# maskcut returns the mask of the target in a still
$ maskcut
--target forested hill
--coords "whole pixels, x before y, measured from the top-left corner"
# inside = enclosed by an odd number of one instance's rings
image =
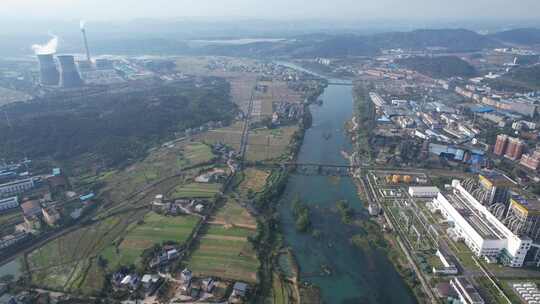
[[[150,88],[142,92],[120,93],[65,100],[36,100],[32,102],[12,104],[0,109],[6,112],[10,119],[10,126],[4,119],[0,119],[0,158],[49,157],[59,160],[71,159],[83,155],[90,155],[108,165],[118,165],[130,160],[143,156],[149,148],[163,140],[171,138],[174,132],[201,125],[210,121],[227,121],[234,117],[236,109],[229,97],[229,86],[226,81],[216,78],[203,79],[202,85],[197,85],[192,81]]]
[[[456,56],[442,56],[440,57],[414,57],[398,60],[397,63],[402,66],[419,72],[420,73],[436,78],[463,77],[473,77],[477,75],[477,72],[475,68],[467,62]]]
[[[505,74],[501,77],[490,81],[490,85],[496,89],[507,90],[515,90],[525,92],[540,90],[540,64],[529,66],[516,68]]]

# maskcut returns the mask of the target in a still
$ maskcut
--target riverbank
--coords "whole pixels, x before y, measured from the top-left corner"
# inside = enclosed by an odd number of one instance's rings
[[[393,234],[388,232],[388,218],[381,216],[367,220],[377,225],[378,229],[370,232],[379,235],[385,242],[382,252],[386,255],[416,298],[419,303],[427,302],[427,298],[423,291],[420,283],[416,277],[414,268],[407,257],[408,254],[400,242]],[[364,147],[369,144],[369,138],[370,134],[369,130],[362,130],[366,126],[371,126],[373,122],[373,116],[368,113],[362,113],[362,110],[367,111],[371,111],[370,103],[366,96],[367,92],[364,85],[361,89],[355,89],[355,114],[351,121],[350,128],[348,133],[355,145],[355,152],[359,158],[366,155],[370,155],[372,152]],[[368,194],[368,189],[366,189],[362,179],[363,172],[359,170],[355,176],[354,181],[356,185],[358,194],[363,200],[366,207],[371,203]],[[354,165],[354,158],[351,157],[351,165]],[[362,127],[359,122],[362,122]]]

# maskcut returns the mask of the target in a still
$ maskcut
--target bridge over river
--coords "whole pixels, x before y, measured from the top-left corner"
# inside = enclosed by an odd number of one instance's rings
[[[361,166],[346,165],[340,164],[333,164],[305,162],[288,162],[280,163],[262,162],[258,162],[252,165],[256,167],[269,168],[278,168],[290,170],[296,174],[305,175],[339,176],[352,176]]]

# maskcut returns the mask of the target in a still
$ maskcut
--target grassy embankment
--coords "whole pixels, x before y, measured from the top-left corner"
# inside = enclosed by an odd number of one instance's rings
[[[370,146],[370,140],[371,134],[376,126],[375,118],[376,118],[374,105],[371,101],[369,95],[369,89],[365,83],[355,83],[353,90],[354,103],[355,105],[354,110],[356,121],[358,125],[356,134],[354,134],[355,144],[355,151],[357,151],[360,157],[368,161],[372,161],[374,150],[373,152]]]

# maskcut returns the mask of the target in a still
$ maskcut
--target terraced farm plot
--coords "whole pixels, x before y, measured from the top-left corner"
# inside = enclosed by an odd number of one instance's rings
[[[118,266],[132,264],[138,265],[140,262],[140,257],[144,250],[151,248],[154,244],[158,244],[167,241],[173,241],[181,244],[187,241],[196,226],[199,222],[201,218],[194,216],[189,216],[167,217],[152,212],[145,215],[142,225],[138,224],[132,225],[127,233],[122,239],[121,243],[116,246],[112,245],[108,247],[103,251],[102,255],[108,262],[108,268],[113,269]]]
[[[190,183],[192,184],[180,185],[178,186],[171,192],[170,197],[175,199],[182,198],[212,198],[221,191],[222,185],[214,183]]]
[[[257,283],[257,272],[259,267],[259,263],[254,250],[248,241],[247,237],[255,232],[250,230],[236,227],[230,228],[220,225],[209,225],[207,232],[201,238],[195,250],[190,258],[187,262],[189,268],[198,276],[213,276],[226,279],[239,280],[253,283]]]
[[[256,222],[254,218],[249,213],[246,209],[239,204],[239,202],[231,198],[228,198],[224,205],[220,208],[216,214],[211,220],[212,223],[214,223],[231,227],[233,226],[246,228],[254,230],[256,229]]]

